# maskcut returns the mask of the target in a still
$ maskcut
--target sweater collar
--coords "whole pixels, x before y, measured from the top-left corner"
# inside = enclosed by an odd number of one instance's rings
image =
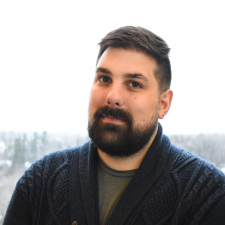
[[[142,205],[141,202],[143,202],[145,198],[146,193],[155,189],[157,185],[166,175],[168,171],[169,167],[168,163],[171,162],[170,157],[170,146],[171,144],[169,140],[163,133],[162,126],[158,123],[158,129],[157,134],[145,157],[140,165],[131,181],[122,195],[119,201],[109,219],[106,225],[111,225],[115,224],[120,225],[127,223],[126,221],[135,215],[134,210],[138,210],[138,207]],[[92,225],[99,224],[98,195],[97,163],[97,150],[90,141],[84,145],[80,148],[79,155],[79,176],[81,188],[81,192],[84,208],[87,220],[87,224]]]

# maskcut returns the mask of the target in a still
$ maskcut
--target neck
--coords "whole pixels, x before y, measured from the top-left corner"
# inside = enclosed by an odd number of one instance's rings
[[[110,156],[104,152],[99,149],[98,148],[98,153],[100,157],[107,166],[115,170],[121,171],[132,170],[137,169],[140,165],[152,143],[155,138],[158,129],[156,129],[156,130],[147,144],[139,152],[134,155],[129,157],[119,158],[114,157]]]

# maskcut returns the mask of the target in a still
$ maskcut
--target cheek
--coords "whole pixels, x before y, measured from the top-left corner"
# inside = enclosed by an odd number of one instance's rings
[[[104,92],[99,90],[100,89],[94,88],[92,88],[90,95],[90,101],[91,105],[98,107],[104,104],[106,97],[105,99],[105,95]]]
[[[146,117],[146,113],[145,112],[147,111],[145,101],[144,103],[143,98],[139,98],[135,97],[131,99],[129,98],[126,99],[126,110],[130,112],[132,116],[134,121],[132,122],[137,123],[142,123],[142,121],[144,121]]]
[[[147,98],[137,98],[135,97],[131,100],[133,101],[128,101],[128,111],[132,114],[134,121],[140,124],[145,124],[149,122],[152,118],[153,117],[155,117],[157,112],[158,102],[156,98],[154,99],[150,96]]]
[[[96,110],[100,107],[104,105],[104,98],[105,100],[103,93],[95,88],[92,88],[90,93],[89,104],[89,118],[91,119]]]
[[[149,107],[149,102],[146,98],[140,97],[133,97],[132,99],[128,98],[126,100],[127,106],[131,111],[132,112],[134,113],[132,114],[139,115],[144,114],[145,111],[148,111]]]

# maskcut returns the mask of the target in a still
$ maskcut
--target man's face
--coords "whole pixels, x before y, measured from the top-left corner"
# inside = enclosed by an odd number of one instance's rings
[[[155,59],[143,53],[132,50],[125,50],[121,48],[108,48],[101,57],[97,65],[94,82],[91,90],[89,104],[89,126],[88,128],[90,137],[99,149],[114,157],[126,157],[134,154],[140,150],[146,145],[157,128],[160,100],[160,96],[158,84],[154,74],[157,67]]]

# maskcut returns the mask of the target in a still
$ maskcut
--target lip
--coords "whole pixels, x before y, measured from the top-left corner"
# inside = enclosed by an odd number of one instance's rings
[[[105,122],[117,124],[121,124],[124,123],[124,120],[112,117],[113,116],[107,116],[103,115],[102,120]]]

